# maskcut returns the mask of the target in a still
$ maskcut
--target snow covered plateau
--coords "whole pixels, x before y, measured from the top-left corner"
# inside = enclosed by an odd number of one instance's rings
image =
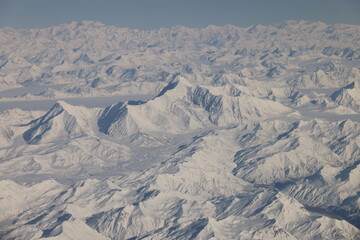
[[[320,22],[288,21],[272,26],[259,25],[242,28],[230,25],[192,29],[180,26],[147,31],[106,26],[98,22],[84,21],[40,29],[22,30],[0,28],[0,239],[116,239],[332,239],[360,239],[360,25],[328,25]]]

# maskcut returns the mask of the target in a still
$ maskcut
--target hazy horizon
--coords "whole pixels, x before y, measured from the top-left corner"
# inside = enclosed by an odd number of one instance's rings
[[[199,28],[211,25],[221,26],[228,24],[243,27],[254,25],[272,25],[287,20],[302,20],[314,22],[318,21],[330,24],[342,23],[347,24],[360,25],[360,2],[355,0],[342,0],[293,1],[277,0],[272,1],[256,0],[227,0],[223,1],[215,0],[186,0],[182,1],[166,0],[155,0],[151,1],[139,0],[135,1],[125,0],[120,1],[110,0],[101,1],[89,0],[78,0],[74,1],[66,0],[59,2],[50,0],[0,0],[0,27],[8,27],[24,29],[35,28],[40,28],[69,23],[73,21],[97,21],[107,25],[113,25],[119,27],[141,29],[145,30],[163,28],[180,25],[191,28]]]

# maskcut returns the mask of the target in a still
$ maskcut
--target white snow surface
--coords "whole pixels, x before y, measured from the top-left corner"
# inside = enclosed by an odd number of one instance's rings
[[[148,31],[107,26],[97,22],[83,21],[42,29],[20,30],[0,28],[0,110],[0,150],[0,239],[264,239],[360,239],[360,27],[351,25],[328,25],[320,22],[288,21],[272,26],[251,26],[243,29],[230,25],[191,29],[182,26]],[[108,105],[103,97],[122,100]]]

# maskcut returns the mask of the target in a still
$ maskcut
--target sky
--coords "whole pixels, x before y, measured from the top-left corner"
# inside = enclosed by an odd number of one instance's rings
[[[270,25],[286,20],[296,20],[321,21],[329,24],[342,23],[360,25],[360,0],[0,0],[0,27],[27,28],[42,28],[75,21],[88,20],[98,21],[108,25],[131,28],[144,29],[154,29],[179,25],[190,27],[204,27],[208,25],[220,25],[231,24],[243,27],[259,24]]]

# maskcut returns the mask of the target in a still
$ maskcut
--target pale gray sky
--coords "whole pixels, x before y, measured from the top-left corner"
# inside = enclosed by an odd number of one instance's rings
[[[52,26],[77,20],[92,20],[99,21],[105,24],[131,28],[150,29],[180,25],[191,27],[203,27],[211,24],[216,25],[233,24],[239,26],[248,26],[254,24],[268,25],[290,19],[297,20],[322,21],[326,23],[344,23],[360,25],[360,0],[0,0],[0,27],[8,26],[16,28],[32,28]]]

